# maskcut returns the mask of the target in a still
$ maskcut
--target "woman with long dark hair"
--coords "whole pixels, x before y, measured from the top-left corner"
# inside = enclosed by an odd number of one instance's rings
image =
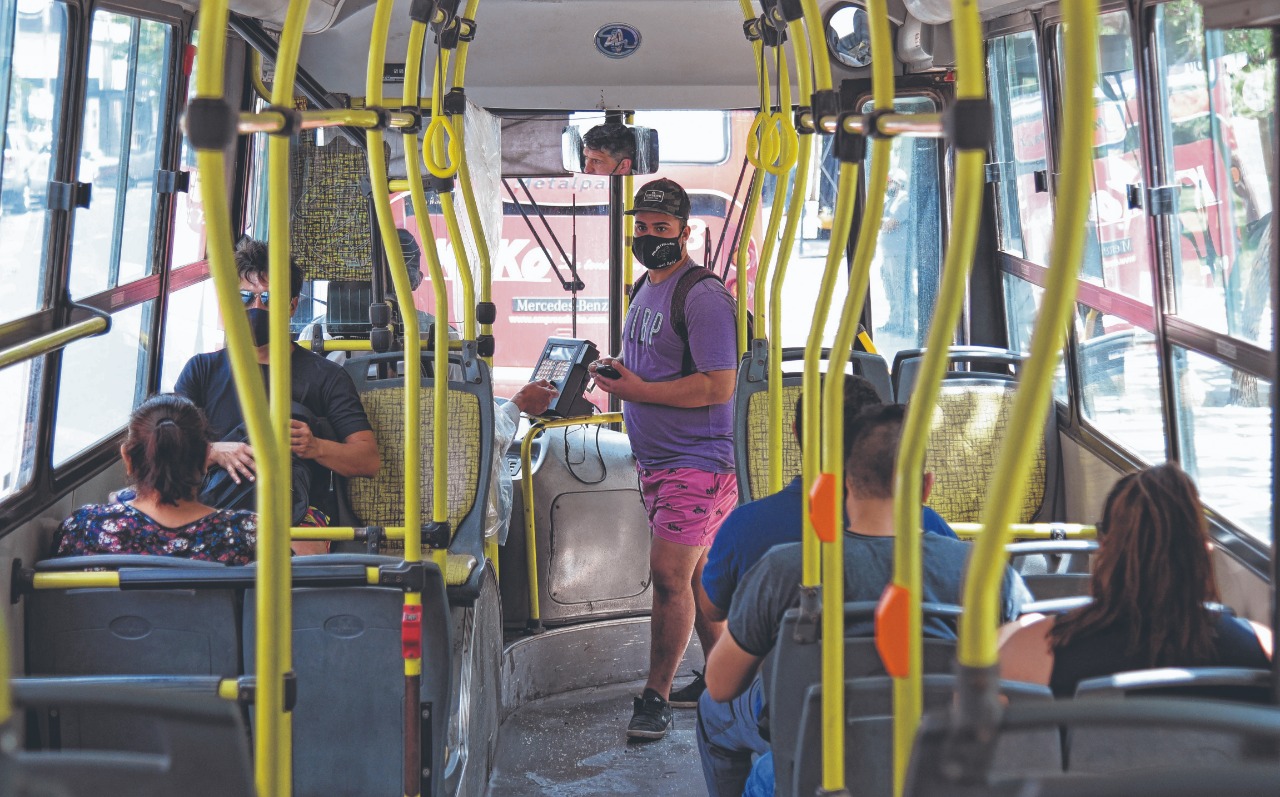
[[[153,554],[214,561],[242,565],[253,560],[257,533],[256,514],[241,510],[217,510],[195,500],[205,473],[210,437],[205,417],[189,399],[173,394],[159,394],[145,401],[131,416],[121,454],[135,496],[119,502],[84,506],[61,524],[54,541],[55,556],[98,554]]]
[[[1000,660],[1002,678],[1049,685],[1057,697],[1071,697],[1080,681],[1126,671],[1162,667],[1221,666],[1268,668],[1272,642],[1270,630],[1205,605],[1219,599],[1208,548],[1207,524],[1195,484],[1177,465],[1170,463],[1124,476],[1106,498],[1091,581],[1092,603],[1058,618],[1030,615],[1006,626],[1001,635]]]

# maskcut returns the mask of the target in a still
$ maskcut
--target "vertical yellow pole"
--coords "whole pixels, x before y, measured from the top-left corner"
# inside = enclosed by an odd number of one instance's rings
[[[957,660],[962,668],[983,669],[997,666],[997,629],[998,605],[1011,521],[1025,496],[1029,469],[1051,400],[1053,376],[1075,304],[1078,268],[1084,245],[1091,191],[1094,108],[1093,90],[1097,72],[1097,0],[1080,0],[1064,5],[1064,111],[1061,117],[1062,167],[1058,188],[1048,282],[1033,334],[1031,352],[1023,368],[1019,388],[982,515],[983,532],[977,539],[964,592],[965,611],[961,619]]]
[[[895,490],[895,565],[892,586],[906,596],[908,628],[894,636],[907,642],[907,675],[895,678],[894,769],[895,794],[903,794],[910,754],[923,708],[923,651],[921,607],[922,575],[921,523],[922,473],[934,409],[946,367],[947,355],[963,306],[976,243],[982,201],[984,149],[957,150],[952,224],[943,267],[943,279],[929,332],[924,363],[908,410],[899,453]],[[980,100],[986,96],[981,30],[976,3],[971,0],[955,0],[952,28],[957,47],[957,100]]]
[[[259,716],[265,707],[274,714],[276,705],[284,705],[283,674],[291,670],[292,617],[290,547],[291,506],[290,427],[292,404],[290,306],[278,300],[270,306],[269,389],[271,424],[275,435],[273,456],[268,463],[276,489],[266,492],[270,520],[262,524],[259,546],[265,545],[270,557],[259,556],[260,568],[270,574],[271,587],[257,591],[258,627],[264,631],[258,638]],[[276,296],[291,296],[291,203],[289,182],[291,137],[268,136],[268,176],[269,282]],[[310,0],[291,0],[280,40],[271,100],[274,106],[291,108],[303,29]],[[277,766],[276,781],[279,794],[291,793],[291,714],[281,713],[279,752],[282,764]],[[280,675],[262,666],[265,647],[273,646]]]
[[[830,241],[813,318],[806,344],[801,399],[803,403],[804,426],[801,431],[802,445],[802,485],[806,496],[815,484],[821,469],[821,402],[820,375],[823,336],[830,309],[830,302],[842,264],[849,222],[852,218],[853,196],[857,182],[857,165],[851,172],[842,169],[838,179],[835,211]],[[808,37],[816,91],[828,91],[832,89],[830,67],[826,54],[822,20],[816,0],[802,0],[805,27]],[[809,500],[802,502],[802,520],[803,586],[816,587],[820,580],[820,551]]]
[[[228,355],[249,437],[259,463],[257,507],[265,531],[258,549],[257,593],[275,604],[288,587],[277,578],[282,569],[288,575],[288,520],[272,528],[273,509],[268,496],[288,496],[289,481],[281,483],[273,464],[288,453],[277,450],[276,438],[272,433],[266,395],[246,317],[240,300],[226,187],[226,161],[224,147],[234,136],[234,111],[225,103],[223,78],[228,12],[225,0],[210,0],[200,5],[198,23],[201,36],[195,91],[189,112],[200,106],[205,112],[218,111],[226,121],[223,132],[229,141],[195,146],[205,218],[210,269],[226,333]],[[278,604],[275,613],[259,611],[259,638],[256,665],[260,680],[255,741],[255,783],[260,797],[286,797],[290,793],[289,782],[291,771],[289,728],[283,709],[283,676],[286,664],[280,658],[280,647],[271,641],[289,630],[289,615],[280,616]]]

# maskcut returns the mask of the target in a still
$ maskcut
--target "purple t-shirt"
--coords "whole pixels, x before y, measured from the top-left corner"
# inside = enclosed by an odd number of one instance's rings
[[[656,404],[624,402],[623,411],[634,453],[641,468],[687,467],[714,473],[731,473],[734,469],[732,430],[733,400],[720,404],[695,408],[679,408]],[[673,295],[681,275],[692,263],[688,260],[657,286],[647,280],[632,300],[623,328],[622,362],[646,381],[672,381],[680,378],[685,345],[669,322]],[[693,286],[685,298],[685,317],[693,363],[699,373],[737,369],[738,361],[736,338],[736,310],[732,296],[719,280],[705,279]]]

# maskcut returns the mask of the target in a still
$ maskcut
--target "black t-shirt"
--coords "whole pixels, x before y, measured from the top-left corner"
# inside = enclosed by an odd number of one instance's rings
[[[373,430],[351,379],[339,365],[295,345],[291,357],[293,400],[303,404],[314,416],[328,420],[340,442],[356,432]],[[226,350],[193,356],[183,369],[175,386],[175,392],[189,398],[204,411],[214,440],[219,440],[244,422]],[[265,386],[267,378],[267,365],[261,367]]]
[[[1071,698],[1081,681],[1127,671],[1147,669],[1151,666],[1145,659],[1145,650],[1136,655],[1129,653],[1129,644],[1134,632],[1126,626],[1116,626],[1074,638],[1066,645],[1055,649],[1050,686],[1056,698]],[[1252,627],[1246,622],[1222,612],[1214,612],[1214,650],[1210,660],[1201,662],[1181,661],[1165,662],[1158,666],[1175,667],[1203,666],[1236,667],[1267,669],[1270,663]],[[1204,696],[1231,699],[1230,687],[1223,687],[1216,693],[1211,687]]]

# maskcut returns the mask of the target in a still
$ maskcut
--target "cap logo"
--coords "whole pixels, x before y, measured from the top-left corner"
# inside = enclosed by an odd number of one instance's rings
[[[660,190],[645,190],[643,197],[643,202],[662,202],[665,197],[665,193]]]

